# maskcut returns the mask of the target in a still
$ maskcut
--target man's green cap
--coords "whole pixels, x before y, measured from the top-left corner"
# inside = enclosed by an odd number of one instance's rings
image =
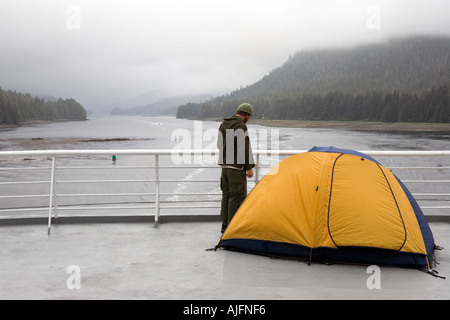
[[[251,104],[247,103],[245,103],[241,104],[237,109],[236,112],[243,111],[241,112],[245,112],[251,115],[252,117],[253,115],[253,106]]]

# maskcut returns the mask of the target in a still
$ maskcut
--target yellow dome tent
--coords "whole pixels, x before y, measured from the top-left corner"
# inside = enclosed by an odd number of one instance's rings
[[[312,261],[321,261],[413,267],[428,267],[433,255],[434,247],[434,238],[425,217],[414,199],[403,183],[388,170],[371,157],[356,151],[331,147],[315,147],[308,152],[290,157],[282,161],[269,172],[257,185],[248,196],[235,215],[219,242],[218,247],[270,255],[300,258]]]

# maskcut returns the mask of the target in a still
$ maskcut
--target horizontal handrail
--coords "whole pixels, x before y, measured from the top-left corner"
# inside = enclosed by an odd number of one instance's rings
[[[171,177],[160,177],[160,171],[164,169],[173,169],[220,168],[216,165],[206,164],[159,165],[159,156],[210,155],[218,156],[220,152],[216,149],[117,149],[86,150],[35,150],[13,151],[0,151],[0,157],[41,156],[52,161],[52,165],[27,167],[22,165],[15,167],[0,167],[0,172],[8,173],[19,169],[23,176],[34,170],[51,170],[51,177],[32,181],[0,181],[0,186],[15,186],[20,185],[29,186],[50,185],[50,194],[23,194],[1,195],[0,199],[18,199],[50,197],[50,203],[48,207],[49,213],[49,234],[50,232],[51,217],[58,218],[58,210],[86,210],[90,208],[110,210],[111,209],[155,209],[155,225],[157,227],[160,209],[215,208],[219,207],[200,203],[215,202],[220,202],[220,199],[214,200],[186,200],[172,199],[166,202],[160,201],[160,197],[174,196],[179,197],[211,196],[219,198],[221,194],[217,193],[197,192],[185,192],[173,193],[161,192],[160,183],[218,183],[220,178],[193,179],[175,179]],[[143,165],[84,166],[64,165],[58,166],[55,160],[60,157],[95,156],[106,156],[110,157],[114,155],[147,156],[154,157],[155,164]],[[56,186],[91,184],[114,184],[117,183],[135,183],[154,184],[156,188],[155,192],[100,192],[93,193],[67,192],[63,193],[56,190]],[[107,206],[103,203],[76,205],[61,205],[57,203],[57,198],[76,198],[79,197],[145,197],[145,201],[141,202],[128,201],[124,203],[136,203],[142,205],[129,205]],[[248,182],[256,183],[260,180],[259,171],[264,168],[270,168],[274,165],[271,160],[269,165],[260,159],[264,156],[290,156],[305,152],[309,150],[253,150],[256,157],[255,177]],[[403,156],[407,157],[414,156],[425,157],[450,156],[450,151],[397,151],[363,151],[362,153],[371,156]],[[149,170],[155,174],[154,179],[145,177],[120,179],[114,176],[107,176],[108,170]],[[58,178],[55,172],[71,174],[80,173],[79,169],[88,170],[105,169],[105,180],[94,179],[90,176],[84,179]],[[416,179],[418,178],[402,179],[404,183],[446,184],[450,183],[449,176],[438,175],[438,179]],[[449,166],[416,166],[398,166],[386,167],[390,170],[450,170]],[[434,192],[425,192],[413,193],[414,196],[431,197],[448,197],[450,194],[446,189]],[[0,212],[15,212],[44,210],[45,206],[38,207],[4,209],[0,207]],[[439,204],[435,206],[423,206],[422,209],[450,209],[450,206]],[[198,201],[198,205],[175,205],[179,203],[186,203]],[[161,205],[161,203],[168,203],[173,205]],[[149,196],[155,199],[148,201]],[[438,201],[450,201],[447,199]]]
[[[218,155],[220,150],[214,149],[99,149],[97,150],[87,149],[85,150],[42,150],[0,151],[0,156],[26,156],[30,155],[41,156],[72,156],[95,155],[166,155],[183,154],[196,155],[209,154]],[[364,150],[360,152],[370,156],[450,156],[450,151],[441,150],[437,151],[400,151],[396,150],[384,151]],[[306,152],[309,150],[254,150],[252,154],[269,155],[277,155],[288,156]]]

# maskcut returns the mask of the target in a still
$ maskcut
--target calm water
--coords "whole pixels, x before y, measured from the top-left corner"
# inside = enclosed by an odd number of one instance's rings
[[[183,120],[172,117],[109,116],[111,117],[92,117],[89,121],[35,124],[11,129],[0,130],[0,151],[14,150],[63,149],[149,149],[214,148],[219,122]],[[253,149],[307,150],[315,146],[331,146],[359,150],[450,150],[450,131],[412,131],[406,132],[396,131],[357,131],[340,129],[292,128],[272,128],[254,125],[250,121],[249,126]],[[154,165],[154,157],[118,156],[115,163],[110,156],[58,157],[58,166],[66,167],[83,166],[99,166],[107,168],[101,170],[67,169],[57,171],[58,181],[81,179],[137,179],[142,180],[155,178],[154,169],[140,170],[118,170],[121,166],[142,165]],[[193,198],[184,198],[176,193],[203,192],[220,193],[219,183],[200,183],[188,182],[193,179],[218,179],[220,175],[220,168],[215,166],[215,159],[209,159],[204,164],[199,157],[186,160],[183,164],[200,164],[198,169],[162,169],[160,178],[179,180],[162,184],[161,192],[168,194],[162,198],[162,202],[182,201],[186,204],[192,201],[207,203],[221,198],[216,196],[205,196]],[[98,184],[58,183],[57,190],[59,194],[82,194],[88,192],[103,194],[108,193],[137,193],[154,192],[154,182],[143,182],[139,184]],[[131,197],[99,197],[95,198],[77,197],[58,198],[58,205],[101,204],[151,204],[155,201],[153,196],[140,195]],[[422,158],[418,157],[382,157],[377,159],[386,166],[450,166],[449,157]],[[0,167],[48,167],[51,161],[45,157],[31,157],[11,158],[0,158]],[[450,170],[400,170],[393,172],[402,179],[419,179],[425,177],[432,179],[450,179]],[[31,175],[34,180],[48,180],[49,170],[33,171],[0,171],[0,181],[29,180]],[[0,195],[27,194],[49,194],[49,185],[28,185],[19,189],[9,186],[0,186]],[[3,199],[0,208],[20,208],[25,206],[48,207],[48,196],[40,199]],[[414,185],[408,186],[412,192],[450,192],[450,184]],[[161,165],[173,165],[174,159],[169,156],[161,159]],[[281,159],[266,158],[261,160],[270,166]],[[417,199],[426,204],[430,201],[430,197],[424,197]],[[443,197],[440,199],[448,204],[449,197]],[[207,209],[214,214],[217,209]],[[136,210],[130,210],[129,213],[136,214]],[[249,191],[254,186],[249,183]],[[215,168],[207,168],[212,164]]]
[[[118,142],[111,141],[107,148],[141,148],[172,149],[181,143],[173,138],[178,132],[189,131],[194,139],[194,129],[199,129],[207,133],[216,131],[220,123],[212,121],[196,121],[167,117],[111,116],[109,117],[94,117],[87,121],[77,122],[67,122],[36,124],[10,129],[0,130],[0,150],[21,150],[25,140],[41,138],[50,141],[56,141],[58,145],[46,145],[50,148],[77,149],[99,147],[99,142],[82,142],[87,139],[104,139],[127,138],[132,140]],[[450,150],[450,131],[356,131],[339,129],[293,128],[269,128],[250,124],[249,128],[252,134],[252,138],[257,140],[257,135],[263,133],[262,129],[267,129],[269,138],[272,130],[279,129],[279,149],[309,149],[315,146],[331,146],[361,150]],[[210,142],[203,141],[203,147],[209,146]],[[71,144],[73,138],[79,138]]]

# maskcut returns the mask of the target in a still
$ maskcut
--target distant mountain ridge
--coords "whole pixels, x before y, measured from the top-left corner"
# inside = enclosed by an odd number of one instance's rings
[[[209,95],[196,95],[194,96],[181,96],[166,98],[141,106],[137,107],[127,108],[120,108],[116,107],[111,111],[111,115],[160,115],[158,114],[166,115],[170,114],[175,115],[179,106],[188,102],[202,102],[212,97]]]
[[[449,86],[449,71],[450,37],[427,37],[423,36],[404,39],[395,39],[379,44],[367,45],[346,49],[336,49],[301,51],[294,54],[280,67],[275,69],[256,83],[204,103],[183,105],[178,109],[177,116],[194,118],[227,116],[241,102],[247,101],[254,104],[259,110],[258,114],[264,113],[281,118],[288,118],[287,114],[303,119],[313,119],[302,110],[292,113],[292,109],[305,109],[305,98],[309,96],[308,108],[314,108],[312,97],[317,96],[322,97],[334,93],[347,96],[368,95],[375,92],[383,93],[382,98],[387,94],[400,93],[419,94],[423,91],[429,90],[433,87]],[[278,108],[290,109],[285,116],[274,111]],[[322,119],[323,116],[314,116],[314,119]]]

